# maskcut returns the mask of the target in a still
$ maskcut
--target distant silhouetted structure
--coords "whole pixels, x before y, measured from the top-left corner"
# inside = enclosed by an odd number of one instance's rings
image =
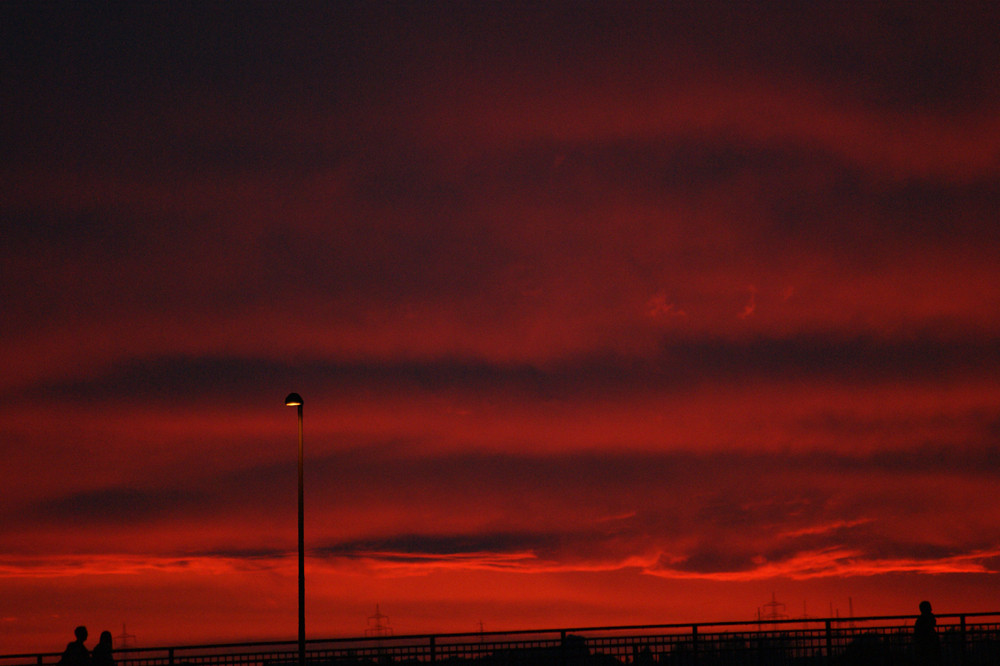
[[[365,635],[378,637],[389,636],[393,635],[393,629],[388,623],[388,617],[380,612],[378,603],[376,606],[376,613],[368,618],[368,627],[365,631]]]
[[[774,592],[772,592],[772,600],[764,604],[762,608],[758,608],[758,624],[769,622],[774,626],[774,623],[779,620],[787,619],[789,615],[785,614],[786,604],[776,601],[776,597]]]
[[[919,604],[920,615],[915,623],[913,642],[915,663],[921,666],[936,666],[941,663],[941,647],[936,628],[936,618],[933,613],[930,602],[925,600]]]
[[[102,631],[98,644],[94,647],[91,657],[91,666],[115,666],[115,661],[112,654],[112,636],[110,631]]]
[[[80,625],[74,631],[76,640],[68,643],[60,659],[59,664],[63,666],[89,666],[91,657],[90,652],[85,645],[88,635],[87,627]]]
[[[136,639],[136,636],[127,632],[125,623],[123,623],[122,633],[116,637],[119,646],[119,650],[124,650],[134,646],[133,639]]]

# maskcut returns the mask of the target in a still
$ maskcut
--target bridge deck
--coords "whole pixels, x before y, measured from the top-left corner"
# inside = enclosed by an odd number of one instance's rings
[[[317,639],[307,641],[307,666],[430,666],[606,666],[741,665],[770,666],[828,664],[895,666],[914,663],[912,643],[913,616],[811,619],[755,623],[718,623],[576,628],[503,632]],[[291,641],[136,648],[114,652],[118,666],[290,666],[298,662],[297,642]],[[1000,613],[938,615],[938,631],[941,643],[941,666],[1000,666]],[[44,666],[58,663],[59,652],[0,656],[0,666]]]

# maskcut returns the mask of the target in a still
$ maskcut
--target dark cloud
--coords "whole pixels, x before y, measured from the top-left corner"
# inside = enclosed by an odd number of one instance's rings
[[[608,520],[595,515],[602,493],[596,461],[590,473],[583,457],[574,454],[554,461],[497,459],[500,464],[461,465],[463,482],[451,486],[449,496],[462,497],[466,506],[477,507],[479,494],[511,477],[513,465],[544,480],[550,488],[561,488],[561,497],[547,499],[549,512],[562,519],[544,530],[497,530],[486,524],[477,530],[458,533],[448,531],[398,532],[329,543],[316,551],[324,556],[401,564],[475,562],[492,567],[618,568],[644,562],[654,570],[667,569],[681,573],[740,575],[775,566],[769,576],[785,568],[794,575],[831,575],[837,568],[858,560],[876,567],[934,567],[938,562],[968,558],[978,561],[994,547],[989,533],[961,546],[941,543],[940,526],[922,521],[923,510],[903,503],[886,506],[881,491],[863,489],[873,479],[891,479],[880,466],[838,465],[821,456],[809,462],[804,456],[757,458],[710,457],[630,456],[602,460],[604,473],[630,482],[634,512]],[[439,460],[433,465],[412,465],[409,492],[413,497],[453,480],[449,463]],[[397,473],[392,463],[380,464],[379,492],[391,492]],[[709,477],[726,490],[706,496],[691,479]],[[924,475],[924,470],[908,470],[894,479]],[[943,507],[954,501],[943,494],[935,499]],[[505,486],[508,491],[525,492],[525,488]],[[788,483],[789,475],[799,476],[799,483]],[[853,506],[844,504],[852,496]]]
[[[186,551],[183,553],[178,553],[178,556],[185,556],[191,558],[198,558],[205,557],[229,559],[251,562],[259,560],[272,560],[283,557],[287,557],[290,549],[261,548],[219,548],[210,550],[194,551]]]
[[[695,321],[719,298],[735,309],[748,281],[787,290],[811,266],[833,262],[838,271],[893,291],[892,312],[907,312],[911,291],[934,288],[941,266],[912,271],[942,251],[985,266],[998,239],[989,221],[1000,191],[988,174],[960,184],[916,177],[899,182],[806,146],[710,136],[568,144],[556,142],[505,151],[479,150],[457,165],[443,152],[403,145],[391,159],[366,155],[364,146],[345,147],[246,146],[259,133],[255,129],[223,146],[206,130],[207,145],[193,147],[202,166],[187,165],[182,183],[170,183],[174,169],[154,154],[148,181],[97,173],[74,184],[82,193],[57,199],[22,182],[23,197],[5,205],[4,290],[12,332],[87,317],[133,317],[148,311],[177,319],[197,313],[252,312],[281,302],[290,285],[314,300],[318,317],[334,326],[376,311],[396,324],[427,309],[452,313],[475,333],[508,328],[557,307],[562,320],[594,317],[593,330],[621,304],[668,290]],[[219,162],[243,163],[249,178],[233,180],[214,172]],[[950,318],[954,327],[984,314],[964,304]],[[817,302],[828,300],[841,281],[834,279],[810,296]],[[340,175],[307,177],[299,169],[322,175],[330,167]],[[990,299],[971,291],[960,303]],[[953,289],[946,280],[936,290]]]
[[[374,500],[392,503],[404,496],[451,503],[463,497],[471,512],[490,496],[499,506],[534,505],[537,498],[550,505],[553,521],[569,520],[557,533],[572,533],[571,525],[587,525],[587,531],[608,537],[624,533],[678,535],[686,531],[759,535],[765,539],[802,532],[798,539],[807,539],[819,524],[819,533],[839,539],[858,531],[854,524],[880,520],[872,511],[891,497],[895,510],[918,516],[926,507],[906,508],[913,498],[886,488],[909,485],[913,495],[921,495],[921,484],[930,476],[965,478],[971,469],[982,468],[990,452],[957,450],[947,446],[910,453],[836,454],[823,452],[758,454],[723,452],[712,454],[676,453],[574,453],[562,455],[464,454],[415,457],[396,448],[367,446],[343,455],[311,462],[316,477],[326,480],[327,499],[357,507]],[[927,498],[926,505],[965,501],[960,493]],[[509,520],[534,522],[538,517],[510,515]],[[712,487],[704,487],[704,479],[712,479]],[[989,484],[988,475],[979,482]],[[570,519],[574,507],[579,511]]]
[[[723,552],[719,550],[708,549],[696,552],[684,558],[680,566],[674,566],[678,571],[693,572],[703,574],[748,572],[760,564],[754,562],[755,553],[739,552]]]
[[[358,540],[319,547],[316,552],[324,556],[365,557],[384,557],[390,560],[404,560],[409,556],[416,562],[422,557],[460,555],[482,553],[516,553],[549,549],[560,537],[550,533],[510,533],[451,534],[440,535],[430,534],[395,534],[389,537]]]
[[[892,339],[882,339],[872,336],[843,337],[805,334],[782,339],[772,338],[753,339],[745,342],[711,341],[696,341],[690,344],[665,345],[664,356],[682,367],[690,363],[693,376],[796,378],[820,377],[861,383],[923,379],[946,381],[953,378],[968,376],[969,372],[998,362],[1000,350],[990,339],[950,341],[933,336],[915,336]]]
[[[42,501],[27,509],[28,520],[59,524],[66,526],[107,525],[111,524],[126,525],[188,516],[202,506],[206,498],[202,493],[174,488],[158,489],[121,487],[117,488],[105,488],[79,492]]]
[[[363,389],[396,392],[431,393],[458,391],[472,394],[509,396],[524,400],[567,398],[610,398],[637,393],[673,392],[721,382],[782,381],[835,381],[859,386],[918,380],[940,385],[986,377],[1000,365],[1000,348],[990,337],[958,339],[932,335],[888,338],[802,334],[784,338],[716,339],[708,338],[664,341],[659,353],[647,358],[605,354],[545,364],[499,363],[457,358],[421,361],[339,361],[321,360],[290,362],[264,358],[202,357],[161,357],[122,363],[96,376],[22,389],[19,398],[99,401],[130,400],[176,401],[207,392],[233,399],[253,399],[262,389],[294,382],[332,385],[339,391]]]

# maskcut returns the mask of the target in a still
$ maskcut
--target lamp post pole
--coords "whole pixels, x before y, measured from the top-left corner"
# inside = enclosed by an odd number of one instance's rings
[[[286,397],[285,406],[296,406],[298,418],[298,642],[299,666],[305,666],[305,586],[304,563],[304,502],[303,479],[303,401],[300,395],[296,393],[291,393]]]

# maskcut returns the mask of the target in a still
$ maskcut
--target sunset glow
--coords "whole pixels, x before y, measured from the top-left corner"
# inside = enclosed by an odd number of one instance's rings
[[[54,3],[0,3],[3,61],[0,324],[0,653],[61,651],[77,624],[118,634],[124,622],[143,646],[296,637],[297,422],[282,400],[293,390],[303,397],[308,637],[361,635],[377,604],[399,634],[752,619],[772,596],[808,613],[914,614],[925,597],[939,613],[1000,611],[1000,292],[1000,9],[978,5],[694,2],[556,3],[145,3],[112,7]]]

